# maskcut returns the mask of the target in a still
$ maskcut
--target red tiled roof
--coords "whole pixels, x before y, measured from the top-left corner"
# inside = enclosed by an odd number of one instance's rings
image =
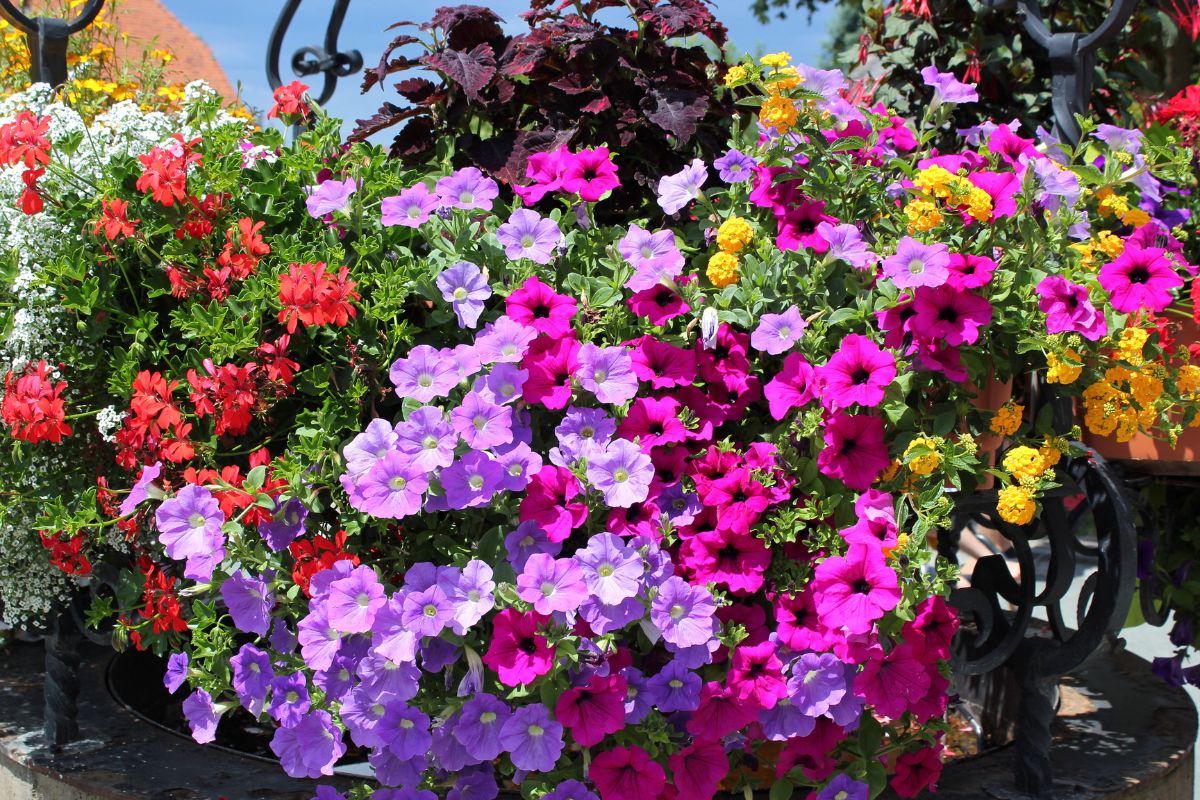
[[[120,31],[128,37],[131,49],[139,56],[142,48],[157,47],[171,51],[176,59],[166,67],[166,76],[170,82],[186,83],[199,78],[210,84],[228,101],[235,97],[234,88],[208,46],[158,0],[118,0],[108,17]]]

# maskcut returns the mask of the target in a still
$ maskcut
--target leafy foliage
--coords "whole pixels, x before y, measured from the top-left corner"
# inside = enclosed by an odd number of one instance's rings
[[[727,134],[733,100],[714,91],[719,64],[713,55],[726,43],[726,30],[714,17],[706,0],[593,0],[578,4],[535,0],[525,18],[530,31],[516,35],[504,34],[499,16],[485,7],[466,5],[438,8],[428,23],[397,22],[401,31],[383,53],[377,66],[365,72],[364,93],[395,75],[405,76],[391,86],[404,102],[385,102],[376,115],[360,122],[350,139],[358,140],[403,123],[392,143],[390,155],[414,164],[433,156],[440,142],[452,143],[454,166],[473,165],[505,182],[522,182],[529,155],[565,144],[577,147],[606,145],[619,150],[624,202],[645,196],[642,187],[682,166],[694,155],[711,156],[719,152]],[[624,29],[598,20],[600,11],[628,7],[633,25]],[[416,58],[398,52],[419,43],[425,52]],[[436,80],[408,74],[419,68],[435,72]]]

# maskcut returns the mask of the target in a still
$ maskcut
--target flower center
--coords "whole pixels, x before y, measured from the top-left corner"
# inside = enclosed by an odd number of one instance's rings
[[[256,663],[252,663],[248,666],[250,671],[257,674],[261,672],[260,666]]]
[[[426,435],[422,441],[423,448],[429,450],[434,450],[438,448],[438,439],[432,435]]]
[[[581,438],[590,439],[594,438],[595,434],[595,429],[590,426],[585,426],[581,429],[580,434]]]
[[[427,604],[423,607],[423,612],[426,617],[433,618],[437,616],[438,611],[437,606],[431,603]]]
[[[430,388],[433,384],[433,376],[428,373],[421,373],[417,378],[417,384],[424,388]]]
[[[531,736],[541,736],[544,734],[544,730],[541,725],[535,724],[530,724],[527,729],[527,733]]]
[[[595,370],[593,375],[594,379],[597,383],[601,383],[605,381],[607,377],[607,374],[605,370],[598,369]]]
[[[202,514],[198,513],[193,513],[188,520],[190,527],[195,528],[204,527],[206,520]]]
[[[626,482],[629,478],[629,473],[627,469],[623,467],[614,470],[613,477],[616,482]]]
[[[500,386],[500,390],[501,394],[506,397],[510,397],[515,394],[516,388],[514,384],[510,383],[506,383]]]
[[[673,689],[678,689],[683,687],[683,681],[677,678],[674,678],[669,681],[668,685]]]
[[[924,270],[924,262],[919,259],[912,259],[908,264],[908,270],[911,274],[916,275],[921,274]]]
[[[600,577],[611,577],[614,573],[614,567],[610,564],[607,563],[600,566],[597,572]]]
[[[386,710],[383,704],[377,703],[372,706],[370,710],[373,716],[380,717],[384,714]]]
[[[459,202],[465,204],[474,202],[475,198],[474,194],[468,191],[464,191],[459,194]]]
[[[479,722],[483,724],[489,724],[495,721],[497,717],[496,712],[486,711],[479,715]]]
[[[808,685],[812,683],[818,678],[819,674],[818,670],[810,670],[805,674],[804,681],[805,685]]]
[[[421,215],[421,209],[417,206],[413,205],[408,208],[407,213],[408,218],[413,219],[418,219]]]
[[[412,720],[405,718],[400,721],[400,727],[406,730],[414,728],[414,723]]]
[[[476,474],[471,476],[468,481],[468,484],[472,490],[478,491],[482,489],[485,481],[481,475]]]
[[[670,607],[669,614],[672,620],[679,620],[685,615],[685,608],[680,604],[675,604]]]
[[[472,421],[474,428],[478,431],[482,431],[486,426],[488,421],[486,417],[481,414],[475,416]]]
[[[523,249],[528,249],[533,247],[535,243],[535,240],[533,236],[528,233],[521,238],[520,243]]]
[[[357,595],[356,600],[357,604],[362,608],[368,607],[370,603],[370,597],[368,593],[364,592]]]
[[[654,254],[652,248],[648,245],[644,245],[641,249],[641,253],[642,257],[647,259],[652,258]]]
[[[516,354],[516,346],[512,344],[505,344],[501,349],[501,354],[506,357],[510,357]]]
[[[780,337],[785,338],[790,336],[791,330],[789,326],[784,325],[779,327],[779,333]]]
[[[508,469],[508,472],[511,477],[519,477],[523,472],[523,466],[519,461],[510,465]]]
[[[405,489],[408,481],[402,476],[394,476],[389,482],[389,487],[394,491],[401,491]]]
[[[544,597],[549,597],[555,593],[555,586],[551,581],[546,581],[541,584],[540,590]]]
[[[467,594],[468,600],[472,602],[479,602],[480,598],[480,592],[477,590],[470,590]]]
[[[296,691],[289,691],[285,697],[286,702],[290,704],[297,702],[299,696]]]
[[[467,289],[464,287],[458,287],[454,289],[453,294],[454,299],[459,301],[467,299],[468,294]]]

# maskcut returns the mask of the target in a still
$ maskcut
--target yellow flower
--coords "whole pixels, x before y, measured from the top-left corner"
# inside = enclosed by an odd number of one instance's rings
[[[904,208],[904,212],[908,220],[908,229],[910,233],[929,231],[941,224],[944,218],[934,203],[923,199],[913,199]]]
[[[1027,446],[1020,446],[1008,451],[1003,460],[1003,466],[1011,474],[1018,479],[1039,477],[1046,470],[1047,466],[1038,450]]]
[[[1011,436],[1020,428],[1024,410],[1022,405],[1010,401],[997,411],[990,424],[990,430],[995,434],[1001,436]]]
[[[1120,335],[1116,355],[1120,360],[1133,365],[1139,365],[1143,363],[1143,349],[1149,337],[1149,332],[1141,328],[1131,327],[1123,329]]]
[[[169,50],[165,49],[152,49],[149,54],[150,56],[159,60],[165,65],[171,63],[175,58],[174,54]]]
[[[728,69],[724,77],[724,84],[728,87],[732,87],[743,83],[748,77],[748,71],[743,65],[734,65]]]
[[[1067,447],[1066,441],[1060,438],[1047,436],[1045,439],[1045,443],[1038,451],[1047,469],[1052,468],[1058,464],[1063,454]]]
[[[1151,218],[1146,212],[1139,208],[1131,208],[1121,215],[1121,220],[1123,224],[1135,227],[1139,227],[1149,222]]]
[[[774,95],[796,88],[803,82],[803,78],[799,75],[798,70],[794,67],[784,67],[777,70],[770,75],[767,87],[768,93]]]
[[[743,247],[753,240],[753,230],[749,223],[743,218],[738,216],[732,216],[723,222],[719,228],[716,239],[719,248],[726,253],[736,253],[741,251]]]
[[[763,56],[759,61],[762,65],[778,69],[784,67],[790,63],[791,57],[788,52],[783,51]]]
[[[902,532],[897,537],[896,544],[890,547],[884,546],[882,550],[886,558],[890,560],[894,560],[898,551],[902,551],[908,544],[910,539],[908,533]]]
[[[737,256],[726,252],[720,252],[713,255],[708,263],[706,274],[711,283],[718,288],[724,288],[737,282],[739,278],[739,264]]]
[[[985,222],[991,219],[993,212],[993,204],[991,196],[985,191],[974,186],[969,193],[965,203],[967,212],[975,221]]]
[[[1023,525],[1028,524],[1032,521],[1036,508],[1033,491],[1027,487],[1018,485],[1003,487],[999,492],[997,510],[1001,518],[1010,524]]]
[[[1120,218],[1129,211],[1129,206],[1128,202],[1123,196],[1116,195],[1110,188],[1106,187],[1101,190],[1096,195],[1099,200],[1099,209],[1102,215],[1112,215]]]
[[[959,435],[958,439],[958,443],[965,453],[969,455],[975,455],[978,450],[978,445],[975,439],[968,431]]]
[[[798,112],[793,101],[785,97],[773,96],[767,98],[760,110],[760,120],[764,126],[774,128],[782,133],[787,132],[796,122],[798,118]]]
[[[1142,409],[1152,408],[1161,397],[1164,389],[1163,379],[1153,374],[1148,368],[1131,374],[1128,381],[1130,393]]]
[[[1102,230],[1097,235],[1095,241],[1096,245],[1103,252],[1111,258],[1115,258],[1119,256],[1124,252],[1125,246],[1124,240],[1107,230]]]
[[[1074,383],[1082,373],[1082,365],[1076,366],[1081,360],[1080,354],[1076,350],[1069,348],[1064,351],[1064,355],[1073,363],[1068,363],[1060,359],[1058,355],[1054,353],[1047,354],[1047,382],[1056,383],[1066,385]]]
[[[933,165],[918,172],[914,180],[915,185],[924,192],[943,199],[947,199],[954,193],[950,186],[958,181],[958,177],[941,166]]]
[[[913,456],[907,463],[909,470],[915,475],[929,475],[940,465],[940,456],[937,450],[937,441],[927,437],[917,437],[912,440],[906,449],[904,455],[907,460],[910,453],[916,449],[925,448],[932,451],[926,454]]]
[[[1180,367],[1176,379],[1177,388],[1180,394],[1184,399],[1193,400],[1197,398],[1197,394],[1200,393],[1200,367],[1192,364],[1188,364]]]
[[[171,85],[158,88],[157,95],[166,99],[172,103],[179,103],[183,101],[185,97],[185,93],[183,87],[178,85]]]

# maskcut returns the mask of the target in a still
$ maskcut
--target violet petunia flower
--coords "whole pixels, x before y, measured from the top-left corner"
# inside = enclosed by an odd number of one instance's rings
[[[862,239],[861,232],[854,224],[836,224],[826,221],[817,223],[816,233],[828,243],[828,249],[825,257],[830,260],[842,260],[857,270],[868,270],[879,258],[870,250]]]
[[[330,625],[341,633],[364,633],[371,630],[375,616],[387,600],[384,589],[373,568],[361,564],[352,570],[349,576],[334,581],[330,584],[326,602],[326,612]]]
[[[261,577],[248,574],[243,570],[238,570],[229,576],[220,586],[220,593],[234,624],[239,630],[265,637],[270,629],[271,615],[275,602],[275,597],[266,580]]]
[[[153,464],[144,466],[137,481],[128,494],[123,500],[119,508],[119,513],[123,516],[131,514],[150,494],[153,489],[153,483],[161,475],[162,467],[161,461]]]
[[[472,329],[476,327],[480,316],[484,310],[484,301],[492,295],[492,289],[481,269],[471,262],[461,261],[441,272],[435,282],[442,295],[443,299],[450,303],[456,315],[460,329]]]
[[[524,385],[529,376],[528,370],[521,369],[510,363],[499,363],[494,365],[492,369],[487,375],[477,379],[473,389],[494,402],[505,405],[515,402],[521,398]]]
[[[637,444],[624,439],[618,439],[609,443],[602,454],[597,456],[588,464],[586,472],[589,483],[603,494],[606,502],[611,508],[626,508],[646,500],[654,473],[652,462]]]
[[[345,752],[346,747],[342,740],[342,731],[333,722],[328,712],[315,711],[302,718],[295,726],[277,728],[270,744],[271,749],[279,759],[284,771],[292,778],[316,778],[333,775],[333,767]]]
[[[348,203],[351,195],[356,191],[357,185],[353,179],[347,179],[343,181],[327,180],[317,186],[306,189],[307,196],[306,205],[309,215],[315,219],[319,219],[329,214],[342,210]]]
[[[400,399],[411,398],[423,403],[446,396],[459,381],[457,365],[444,358],[438,350],[427,345],[418,345],[410,350],[407,357],[399,359],[391,365],[389,376]]]
[[[182,710],[185,717],[188,722],[192,737],[197,743],[204,744],[214,741],[216,737],[216,732],[221,713],[214,704],[211,695],[203,689],[197,689],[182,703]]]
[[[949,277],[950,256],[948,248],[945,244],[926,245],[909,236],[904,236],[898,243],[894,254],[884,259],[882,264],[884,276],[890,279],[899,288],[903,289],[924,286],[936,287],[946,283]]]
[[[435,585],[420,591],[410,591],[404,595],[403,604],[402,621],[406,628],[418,636],[438,636],[454,617],[454,605],[441,588]]]
[[[189,665],[189,658],[187,653],[179,652],[169,656],[166,670],[163,680],[164,685],[170,693],[174,693],[186,682]]]
[[[272,552],[279,552],[287,548],[289,544],[305,532],[306,523],[309,511],[302,501],[293,497],[281,503],[282,498],[276,498],[274,511],[270,520],[258,523],[257,531]]]
[[[575,555],[575,560],[581,567],[588,591],[602,603],[609,605],[615,605],[638,594],[645,567],[637,551],[627,546],[622,539],[611,533],[604,532],[591,537],[586,548],[579,550]]]
[[[199,581],[210,581],[216,563],[225,557],[223,527],[225,517],[216,499],[207,488],[188,483],[173,497],[164,501],[155,512],[159,540],[164,546],[167,557],[177,560],[186,560],[184,577]]]
[[[647,688],[654,706],[664,713],[680,711],[693,711],[698,708],[700,701],[700,692],[703,682],[699,675],[693,672],[685,665],[677,660],[672,660],[655,675],[648,679]]]
[[[666,214],[675,214],[701,196],[701,188],[707,179],[708,171],[703,161],[697,158],[679,172],[672,175],[661,178],[657,188],[658,203]]]
[[[492,761],[505,751],[501,741],[501,730],[513,713],[507,703],[492,695],[485,693],[480,693],[464,704],[461,710],[461,716],[453,731],[454,737],[475,757],[487,762]]]
[[[289,727],[298,723],[311,706],[311,699],[308,691],[306,678],[303,672],[296,672],[289,675],[280,675],[271,680],[271,700],[267,709],[270,716],[282,725]]]
[[[557,558],[544,554],[536,553],[529,556],[522,572],[517,578],[517,596],[532,605],[535,612],[548,616],[554,612],[574,612],[588,596],[588,586],[584,578],[584,573],[577,560],[569,558]]]
[[[750,343],[757,350],[773,355],[778,355],[791,349],[801,337],[807,325],[796,306],[792,305],[781,314],[768,313],[761,317],[759,324],[751,336]]]
[[[433,406],[421,406],[410,413],[405,421],[395,427],[395,448],[409,458],[414,469],[428,473],[453,463],[455,448],[458,442],[458,437],[451,425],[447,422],[441,409]]]
[[[474,167],[465,167],[437,181],[435,189],[441,207],[446,208],[491,210],[493,200],[500,194],[495,181],[484,176],[480,170]]]
[[[848,691],[842,662],[833,653],[804,653],[791,667],[792,676],[788,683],[790,703],[807,716],[814,717],[826,715],[832,707],[837,705]]]
[[[357,486],[357,496],[351,495],[351,505],[357,509],[375,517],[387,519],[401,519],[419,512],[422,506],[424,492],[429,487],[426,472],[415,466],[411,458],[398,450],[391,450],[361,478]]]
[[[578,353],[579,370],[576,374],[582,388],[593,393],[599,402],[619,405],[633,398],[638,392],[638,380],[633,371],[632,359],[628,350],[622,346],[602,347],[590,343],[582,345]]]
[[[485,505],[494,496],[505,477],[504,468],[484,454],[473,451],[466,454],[441,472],[441,482],[449,508],[461,509]]]
[[[383,198],[381,202],[382,226],[401,226],[416,228],[428,220],[430,215],[438,206],[438,198],[432,194],[424,183],[420,183],[401,191],[398,195]]]
[[[665,641],[680,648],[708,644],[713,638],[713,620],[716,608],[712,595],[705,588],[692,586],[679,576],[672,576],[662,583],[651,605],[650,620],[657,627]]]
[[[513,261],[525,258],[542,265],[548,264],[554,259],[557,248],[562,240],[562,235],[557,223],[551,219],[543,217],[535,211],[525,208],[514,210],[507,222],[497,227],[496,238],[504,248],[506,256]]]
[[[554,557],[560,553],[562,546],[560,542],[551,541],[547,535],[533,520],[523,522],[513,531],[506,535],[504,543],[508,561],[515,573],[522,573],[530,556],[536,553],[542,553]]]
[[[589,462],[598,456],[603,456],[605,449],[617,429],[615,421],[603,409],[585,408],[570,406],[561,423],[554,430],[559,446],[550,452],[551,461],[560,466],[568,467],[583,459]]]
[[[397,444],[397,432],[388,421],[380,418],[375,418],[367,425],[366,429],[345,446],[342,453],[347,473],[355,481],[366,473],[388,454]]]
[[[675,234],[671,229],[665,229],[652,233],[633,223],[618,244],[618,252],[636,270],[623,286],[634,292],[644,291],[659,285],[672,283],[681,275],[685,262],[675,242]]]
[[[958,81],[952,73],[943,73],[938,71],[936,67],[930,65],[920,71],[925,84],[934,89],[934,98],[931,108],[943,103],[960,104],[977,102],[979,98],[975,86]]]
[[[538,333],[533,327],[516,321],[506,315],[485,326],[476,339],[476,347],[482,364],[505,363],[519,363],[528,351],[531,342],[537,337]]]
[[[232,671],[232,686],[242,706],[254,716],[258,717],[264,709],[265,701],[275,675],[273,670],[270,656],[265,652],[249,644],[244,644],[230,660]]]
[[[475,391],[465,394],[462,404],[450,413],[451,423],[464,442],[474,450],[484,450],[510,443],[512,439],[512,409],[507,406],[495,404]]]
[[[552,718],[547,708],[538,702],[518,708],[504,724],[501,730],[501,743],[516,768],[529,772],[548,772],[553,770],[563,750],[562,725]]]
[[[757,164],[753,158],[735,149],[730,149],[727,153],[714,161],[713,165],[718,171],[720,179],[728,184],[741,183],[754,178],[754,170]]]

